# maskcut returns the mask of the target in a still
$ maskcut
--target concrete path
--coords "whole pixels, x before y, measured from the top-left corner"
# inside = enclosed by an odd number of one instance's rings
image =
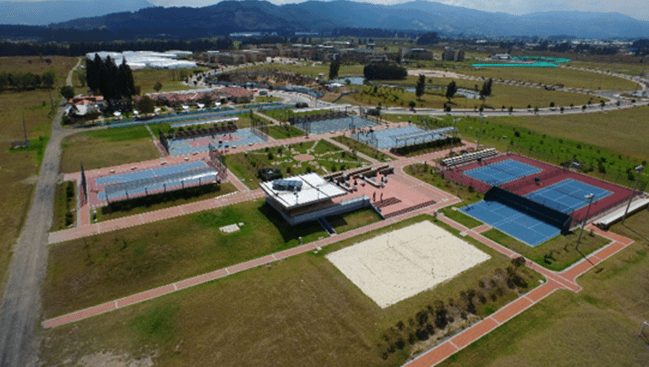
[[[47,264],[48,250],[48,233],[52,223],[53,204],[56,186],[59,176],[59,167],[61,151],[61,143],[65,137],[77,131],[65,130],[61,127],[61,118],[64,111],[64,107],[59,107],[52,124],[51,136],[45,150],[38,180],[25,222],[18,241],[13,248],[7,283],[3,295],[0,314],[0,366],[15,366],[20,367],[36,365],[38,358],[37,344],[35,330],[39,316],[41,303],[40,294]],[[72,72],[80,65],[81,58],[69,73],[66,81],[67,85],[71,85]]]

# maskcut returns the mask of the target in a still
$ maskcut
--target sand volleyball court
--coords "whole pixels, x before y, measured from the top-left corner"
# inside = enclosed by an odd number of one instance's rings
[[[384,308],[431,288],[454,277],[460,273],[490,258],[490,256],[427,220],[419,223],[394,231],[337,251],[326,256],[337,268],[368,296],[382,308]]]

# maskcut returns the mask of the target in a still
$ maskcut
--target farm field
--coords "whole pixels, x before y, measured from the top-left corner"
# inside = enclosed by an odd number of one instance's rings
[[[19,236],[29,206],[45,148],[49,137],[54,114],[50,113],[51,109],[49,94],[46,89],[18,91],[9,89],[0,93],[0,157],[0,169],[0,212],[0,252],[0,291],[2,291],[7,270],[11,257],[11,248]],[[67,74],[77,62],[77,58],[53,56],[42,57],[35,56],[31,57],[0,57],[0,72],[17,73],[32,73],[41,75],[51,67],[56,71],[56,80],[51,94],[54,107],[58,108],[61,98],[57,89],[64,85]],[[24,139],[23,119],[31,147],[14,151],[10,149],[11,142]]]
[[[44,332],[41,355],[48,363],[79,358],[108,350],[117,355],[130,354],[134,359],[154,355],[155,364],[172,366],[202,364],[225,366],[243,365],[272,366],[280,365],[393,366],[403,363],[410,353],[425,346],[416,340],[410,345],[408,333],[413,331],[411,324],[423,320],[428,306],[437,307],[440,301],[450,310],[461,304],[458,289],[475,289],[481,295],[484,291],[476,279],[485,279],[485,289],[491,289],[489,275],[509,265],[510,260],[482,245],[472,243],[492,258],[431,291],[425,291],[386,309],[381,309],[341,274],[323,255],[368,238],[430,218],[421,216],[326,247],[317,253],[307,253],[266,266],[257,268],[155,300]],[[516,297],[516,293],[505,286],[493,302],[489,296],[484,304],[476,299],[478,316],[483,317]],[[446,324],[433,338],[438,338],[447,330],[456,329],[464,322],[461,314],[449,310],[455,321]],[[538,275],[523,269],[521,275],[528,284],[528,290],[538,283]],[[396,341],[399,346],[389,351],[388,345]],[[472,315],[465,315],[469,321],[476,318]]]

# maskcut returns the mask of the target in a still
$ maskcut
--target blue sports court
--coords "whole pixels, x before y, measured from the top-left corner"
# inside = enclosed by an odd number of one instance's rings
[[[509,159],[470,170],[464,172],[465,175],[489,184],[493,186],[497,186],[517,179],[537,173],[542,171],[542,169],[515,160]]]
[[[555,226],[546,223],[538,219],[496,201],[482,201],[462,208],[461,211],[529,245],[534,247],[560,234],[560,229]]]
[[[483,201],[479,202],[460,209],[465,213],[500,230],[505,233],[531,246],[536,246],[552,238],[561,233],[561,229],[540,219],[538,215],[532,216],[532,208],[526,209],[527,213],[513,208],[495,200]],[[573,179],[567,179],[524,196],[525,198],[567,215],[589,204],[585,196],[592,193],[594,196],[591,202],[595,202],[611,194],[611,192]]]
[[[585,206],[590,202],[584,197],[592,193],[594,196],[592,200],[593,203],[610,195],[613,192],[572,179],[567,179],[560,182],[525,195],[529,199],[546,206],[562,212],[568,214]]]

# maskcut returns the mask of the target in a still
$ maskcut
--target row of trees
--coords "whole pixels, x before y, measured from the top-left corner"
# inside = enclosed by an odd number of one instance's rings
[[[386,80],[401,80],[407,78],[407,70],[399,65],[394,63],[370,63],[364,67],[364,75],[367,80],[381,79]]]
[[[87,59],[86,76],[86,80],[89,88],[95,91],[99,91],[104,98],[108,100],[117,100],[123,98],[129,98],[134,95],[137,94],[131,69],[126,63],[125,58],[118,68],[115,62],[108,56],[105,61],[96,53],[94,60]]]
[[[18,72],[12,73],[4,72],[0,72],[0,91],[12,88],[19,91],[34,89],[41,87],[48,89],[52,88],[56,80],[56,72],[52,67],[40,75],[29,72],[24,73]]]

